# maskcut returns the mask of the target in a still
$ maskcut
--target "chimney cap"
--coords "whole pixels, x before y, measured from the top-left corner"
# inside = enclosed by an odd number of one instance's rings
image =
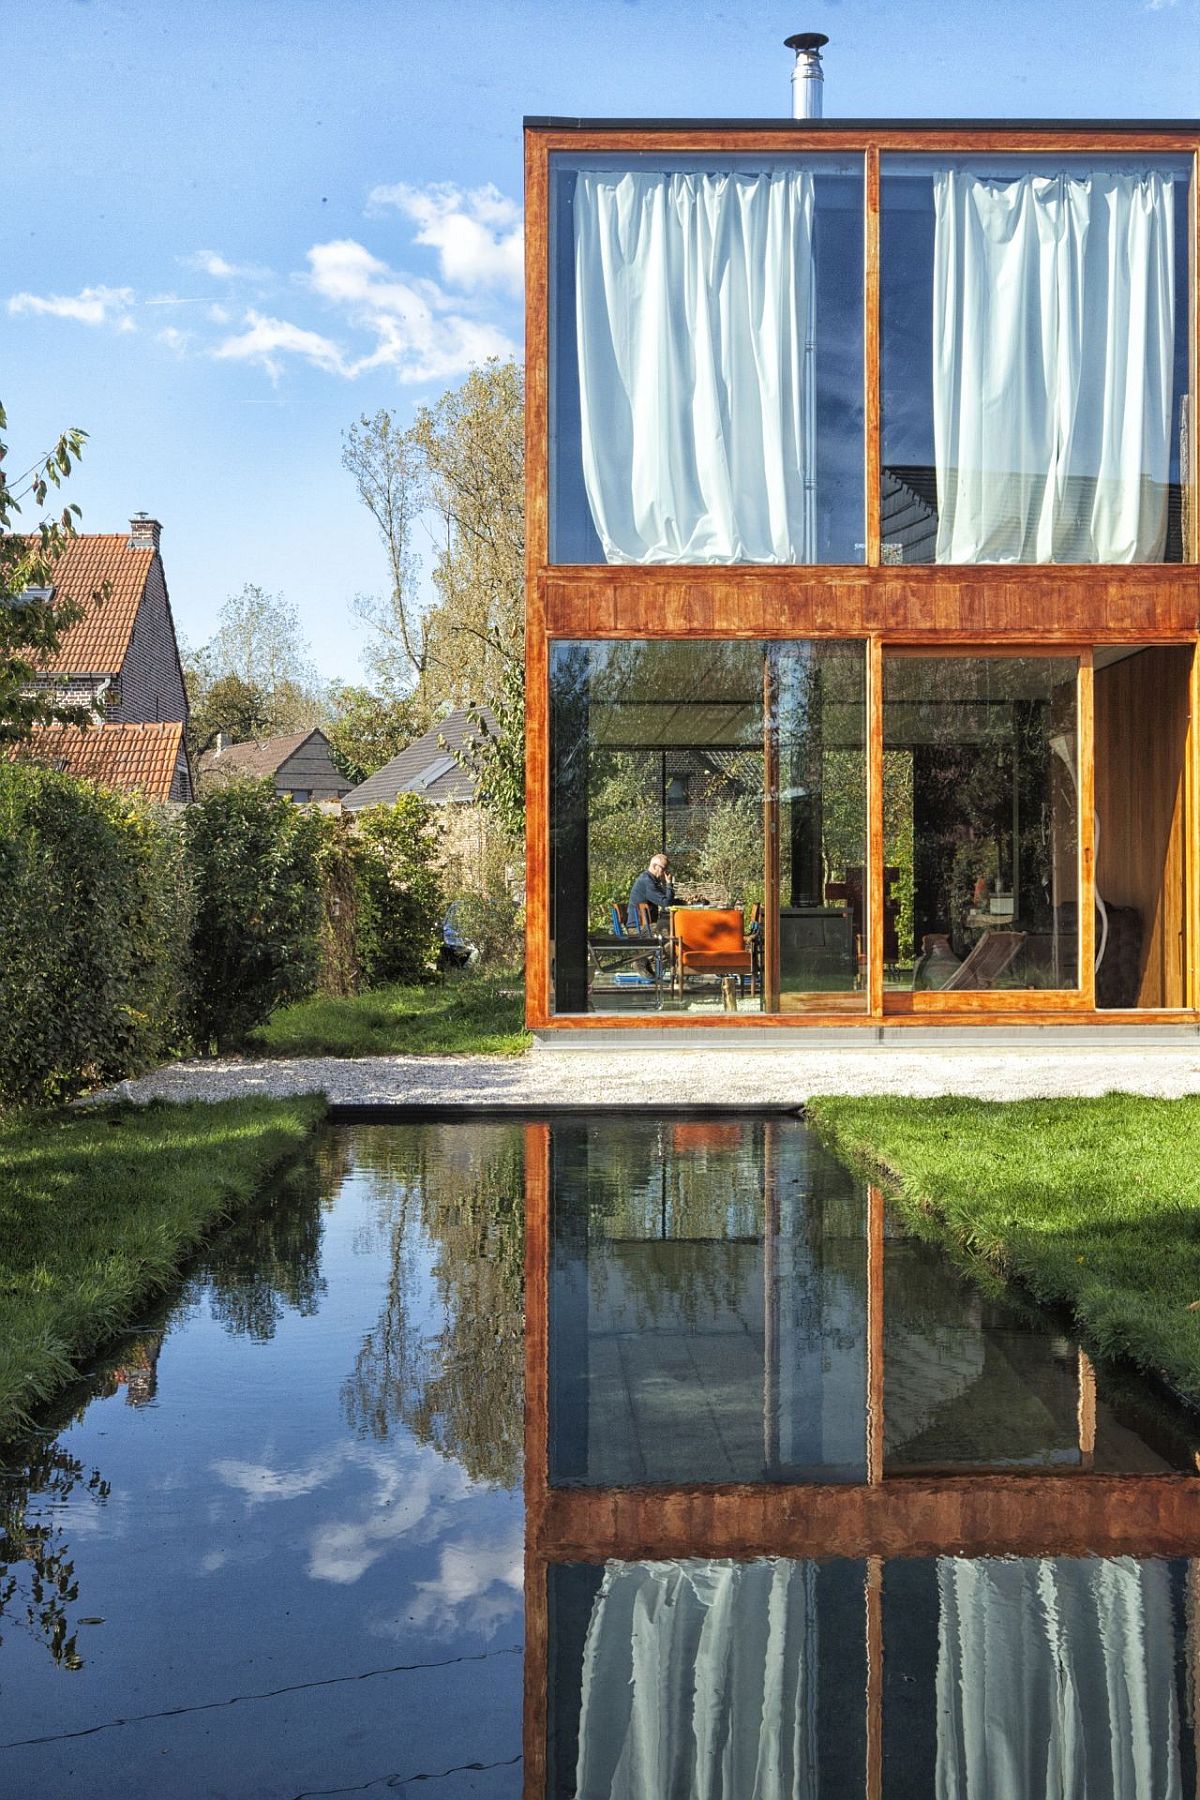
[[[785,46],[798,52],[818,51],[829,42],[828,35],[818,32],[801,32],[788,37],[785,41]]]

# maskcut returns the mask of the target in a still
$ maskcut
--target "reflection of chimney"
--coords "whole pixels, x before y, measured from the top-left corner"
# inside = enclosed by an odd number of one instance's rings
[[[823,73],[820,50],[829,41],[826,35],[818,32],[797,33],[785,40],[785,45],[797,53],[792,75],[792,116],[797,119],[820,119],[823,115]]]
[[[130,522],[129,548],[139,550],[158,551],[160,534],[162,529],[160,522],[149,517],[144,511],[134,515]]]

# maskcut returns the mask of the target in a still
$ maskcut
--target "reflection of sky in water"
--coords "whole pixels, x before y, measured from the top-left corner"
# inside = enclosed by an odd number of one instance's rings
[[[77,1489],[53,1505],[53,1523],[70,1547],[80,1594],[73,1615],[104,1622],[79,1626],[80,1671],[57,1670],[42,1642],[0,1623],[1,1741],[83,1731],[108,1721],[175,1708],[211,1708],[0,1754],[0,1795],[284,1796],[479,1763],[508,1765],[441,1778],[437,1794],[505,1796],[519,1791],[523,1528],[519,1493],[471,1479],[459,1462],[418,1436],[384,1395],[385,1437],[348,1416],[345,1390],[366,1334],[404,1329],[408,1350],[437,1375],[447,1358],[446,1315],[435,1272],[441,1251],[422,1226],[421,1193],[443,1183],[443,1210],[472,1180],[459,1143],[443,1165],[436,1127],[423,1133],[393,1133],[386,1166],[350,1175],[323,1221],[319,1268],[327,1286],[313,1315],[279,1307],[273,1336],[260,1342],[218,1324],[206,1294],[162,1345],[153,1403],[129,1406],[124,1391],[94,1402],[60,1442],[112,1485],[106,1500]],[[270,1696],[217,1707],[237,1695]]]

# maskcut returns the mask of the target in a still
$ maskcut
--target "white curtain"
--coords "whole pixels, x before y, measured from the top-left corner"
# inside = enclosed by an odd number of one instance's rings
[[[1012,562],[1126,563],[1162,560],[1166,536],[1174,350],[1174,220],[1171,176],[1162,172],[1025,175],[1009,180],[944,170],[934,176],[933,380],[935,455],[939,503],[936,560],[951,563]]]
[[[805,1800],[819,1791],[816,1727],[817,1650],[816,1569],[813,1563],[768,1560],[746,1563],[693,1561],[608,1564],[597,1596],[585,1642],[577,1772],[577,1800]]]
[[[760,173],[579,173],[575,193],[575,275],[583,466],[587,498],[606,559],[613,563],[805,563],[815,560],[813,182],[810,173],[786,170]]]
[[[939,1654],[936,1681],[937,1713],[936,1800],[1182,1800],[1174,1662],[1176,1646],[1168,1564],[1127,1558],[946,1560],[939,1560]]]

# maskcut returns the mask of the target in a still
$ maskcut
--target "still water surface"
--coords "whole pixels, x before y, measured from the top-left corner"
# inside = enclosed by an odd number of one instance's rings
[[[1200,1536],[1165,1547],[1154,1509],[1196,1466],[1192,1421],[1089,1363],[1057,1322],[980,1291],[891,1223],[878,1198],[826,1156],[795,1120],[596,1119],[536,1123],[483,1121],[332,1128],[315,1163],[212,1246],[172,1304],[144,1322],[31,1442],[7,1449],[0,1502],[0,1796],[282,1799],[319,1794],[546,1795],[606,1800],[783,1800],[802,1795],[1033,1800],[1060,1795],[1172,1800],[1196,1794]],[[904,1555],[903,1525],[850,1553],[821,1524],[866,1498],[913,1512],[912,1494],[1019,1477],[1042,1481],[1046,1555],[965,1555],[928,1512],[918,1555]],[[1145,1499],[1146,1541],[1105,1557],[1069,1529],[1089,1486],[1112,1474]],[[523,1326],[526,1212],[531,1289]]]

